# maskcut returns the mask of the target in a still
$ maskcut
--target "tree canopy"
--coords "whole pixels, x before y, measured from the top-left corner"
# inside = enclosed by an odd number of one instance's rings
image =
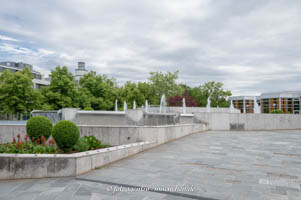
[[[29,112],[34,109],[53,110],[57,110],[66,107],[73,107],[88,110],[114,110],[115,99],[117,98],[120,110],[123,105],[123,101],[127,102],[128,108],[132,108],[135,100],[137,106],[143,106],[146,100],[152,105],[159,105],[161,97],[165,93],[169,106],[182,106],[182,99],[185,98],[187,106],[206,106],[208,96],[210,96],[212,107],[228,107],[227,97],[231,95],[231,92],[223,89],[223,83],[211,81],[196,87],[190,87],[184,84],[178,83],[178,71],[165,73],[159,72],[151,72],[147,81],[137,83],[129,81],[120,87],[114,78],[110,78],[105,75],[99,75],[92,71],[83,76],[77,83],[73,74],[64,66],[57,66],[50,74],[51,81],[49,87],[42,88],[41,90],[34,90],[32,82],[33,78],[31,71],[27,68],[20,72],[12,73],[9,71],[4,71],[0,76],[0,102],[1,112],[6,113],[16,113]]]
[[[89,99],[90,104],[92,109],[97,110],[110,110],[114,109],[114,105],[115,99],[120,99],[118,95],[118,89],[117,84],[115,80],[111,78],[109,78],[105,75],[98,75],[94,72],[92,71],[82,77],[79,82],[79,85],[85,93]]]
[[[57,110],[60,109],[64,107],[79,107],[78,90],[72,73],[67,70],[69,69],[65,66],[62,67],[58,66],[51,72],[50,76],[51,80],[49,87],[42,89],[45,101],[46,106],[44,107],[47,107],[53,110]]]
[[[36,108],[40,108],[41,104],[41,97],[39,91],[33,89],[33,85],[32,80],[33,80],[33,76],[29,68],[24,68],[23,70],[12,74],[9,70],[4,71],[0,76],[0,105],[2,113],[6,113],[19,114],[18,118],[20,118],[20,114],[25,112],[29,112]]]
[[[223,87],[223,83],[219,82],[209,81],[211,82],[206,82],[206,83],[197,87],[191,89],[189,93],[198,103],[198,106],[202,107],[206,106],[208,97],[210,96],[211,104],[212,107],[218,107],[216,106],[223,107],[229,107],[229,104],[227,100],[227,97],[231,96],[233,94],[228,90],[224,90]]]

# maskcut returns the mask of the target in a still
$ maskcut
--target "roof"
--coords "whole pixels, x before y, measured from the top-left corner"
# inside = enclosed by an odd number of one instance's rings
[[[254,100],[254,98],[259,99],[259,97],[257,96],[233,96],[229,97],[229,100]]]

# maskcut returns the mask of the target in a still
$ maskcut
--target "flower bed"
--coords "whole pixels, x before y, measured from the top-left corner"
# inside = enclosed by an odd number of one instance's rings
[[[13,142],[4,144],[0,144],[0,153],[23,154],[49,154],[64,153],[64,151],[60,150],[55,143],[56,142],[52,139],[47,142],[44,136],[35,140],[33,137],[30,141],[28,136],[27,133],[23,141],[19,133],[17,136],[17,141],[14,137]],[[99,149],[111,147],[109,146],[111,145],[103,144],[93,136],[85,136],[81,138],[80,138],[76,144],[72,149],[72,151],[67,153],[74,153],[86,151]]]

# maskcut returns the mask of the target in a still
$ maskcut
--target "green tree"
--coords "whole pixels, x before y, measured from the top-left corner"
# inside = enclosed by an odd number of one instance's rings
[[[46,88],[42,90],[44,97],[45,104],[44,107],[45,108],[56,110],[66,107],[79,107],[79,95],[77,87],[74,78],[73,73],[69,72],[66,66],[62,67],[58,66],[50,73],[51,81],[49,87]]]
[[[152,104],[160,104],[160,100],[162,95],[165,94],[167,98],[183,93],[180,86],[176,83],[176,81],[178,78],[178,71],[177,71],[173,73],[169,72],[165,73],[165,74],[161,72],[150,72],[149,83],[152,88],[151,90],[153,93],[152,95],[154,96]]]
[[[93,97],[90,92],[87,88],[79,88],[78,91],[79,94],[78,95],[79,107],[84,110],[93,110],[92,105]]]
[[[86,89],[91,95],[90,100],[91,98],[91,107],[95,110],[112,110],[114,109],[114,105],[115,99],[119,99],[119,104],[121,104],[121,100],[118,94],[118,89],[117,84],[115,80],[104,75],[97,75],[95,71],[94,73],[93,71],[85,75],[80,79],[80,87],[84,89]]]
[[[129,81],[127,82],[126,82],[124,86],[120,88],[120,95],[123,100],[127,102],[128,106],[128,108],[132,108],[133,106],[133,101],[136,101],[136,105],[139,106],[143,105],[145,102],[145,97],[140,91],[136,83],[133,83]]]
[[[33,85],[32,81],[33,79],[33,75],[29,68],[24,68],[21,72],[12,73],[8,70],[4,71],[0,76],[0,105],[2,113],[9,113],[18,114],[18,119],[20,119],[22,113],[29,112],[35,109],[39,109],[41,105],[41,96],[39,91],[33,89]]]
[[[192,88],[189,92],[190,97],[191,96],[196,100],[199,107],[203,107],[206,106],[207,100],[206,96],[204,96],[202,92],[200,87],[196,87]]]
[[[231,96],[233,94],[228,90],[224,90],[223,87],[223,83],[219,82],[209,81],[211,82],[207,82],[199,87],[193,88],[191,91],[190,95],[193,96],[200,104],[198,105],[203,107],[206,106],[208,97],[209,97],[210,94],[211,106],[214,107],[218,107],[216,106],[223,107],[229,107],[229,104],[227,100],[227,97]]]
[[[147,101],[151,104],[156,104],[154,103],[156,98],[155,94],[155,90],[149,83],[145,82],[139,82],[137,85],[137,87],[139,91],[144,97],[145,100],[149,100]]]

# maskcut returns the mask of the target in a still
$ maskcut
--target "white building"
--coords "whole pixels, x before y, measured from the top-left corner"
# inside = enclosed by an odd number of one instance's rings
[[[88,70],[85,69],[85,62],[78,62],[78,67],[79,68],[75,69],[75,81],[77,81],[77,83],[80,79],[82,77],[89,72],[88,71]]]
[[[43,79],[43,77],[41,73],[37,71],[34,71],[32,65],[20,62],[19,63],[15,62],[0,62],[0,73],[1,73],[6,70],[10,70],[13,74],[14,73],[18,71],[22,71],[25,67],[28,67],[31,71],[34,77],[33,82],[33,88],[38,89],[42,87],[48,86],[51,83],[47,80]]]

